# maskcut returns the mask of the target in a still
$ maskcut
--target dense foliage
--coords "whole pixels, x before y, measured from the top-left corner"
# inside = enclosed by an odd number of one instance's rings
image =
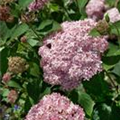
[[[76,120],[82,120],[85,114],[85,120],[120,120],[120,1],[118,0],[34,0],[0,0],[0,76],[1,80],[0,87],[0,120],[21,120],[25,119],[27,114],[29,114],[27,120],[34,120],[30,110],[36,104],[41,105],[46,111],[45,107],[51,105],[50,110],[52,109],[52,115],[57,110],[53,108],[57,106],[62,108],[61,113],[58,112],[58,117],[53,117],[45,120],[74,120],[74,117],[70,117],[67,110],[65,111],[65,106],[57,103],[56,101],[62,101],[67,101],[69,108],[77,106],[75,113],[80,117],[75,119]],[[61,98],[60,94],[66,96]],[[58,97],[53,100],[54,95]],[[49,99],[44,103],[44,99]],[[76,112],[81,110],[81,114]],[[76,52],[76,48],[80,50]],[[74,113],[70,112],[70,116]],[[42,118],[47,118],[49,115],[44,117]],[[54,94],[51,98],[50,95]],[[51,101],[49,105],[49,100]],[[36,110],[38,111],[42,108]]]

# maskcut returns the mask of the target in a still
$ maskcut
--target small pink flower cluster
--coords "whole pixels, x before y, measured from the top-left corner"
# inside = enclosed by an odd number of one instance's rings
[[[15,103],[16,99],[17,101],[18,95],[17,91],[13,90],[11,90],[8,95],[7,97],[9,102],[12,104]]]
[[[44,75],[44,81],[53,85],[61,85],[64,89],[68,90],[77,87],[82,79],[86,80],[87,79],[88,80],[94,75],[98,72],[102,71],[101,60],[100,53],[102,53],[107,49],[108,45],[108,44],[105,37],[93,37],[89,35],[90,30],[94,27],[96,26],[96,22],[90,19],[84,19],[86,20],[82,20],[74,22],[65,22],[60,26],[62,26],[62,30],[58,32],[52,34],[45,39],[44,44],[39,50],[39,56],[40,54],[42,58],[41,61],[41,66],[43,67]]]
[[[11,79],[11,74],[8,72],[7,72],[3,75],[2,80],[5,84],[6,83]]]
[[[42,9],[48,1],[49,0],[34,0],[29,6],[29,8],[28,6],[29,11],[34,11]]]
[[[51,95],[47,95],[43,97],[43,98],[37,105],[33,106],[26,117],[26,119],[24,120],[84,120],[84,117],[85,115],[82,108],[78,105],[74,105],[68,98],[57,93],[52,93]]]
[[[114,23],[115,22],[120,21],[120,14],[117,8],[111,8],[113,9],[109,9],[105,14],[106,15],[107,13],[110,19],[110,22]]]
[[[104,1],[106,0],[90,0],[86,7],[86,12],[88,16],[89,17],[95,20],[97,20],[103,18],[103,17],[105,10],[105,5]]]

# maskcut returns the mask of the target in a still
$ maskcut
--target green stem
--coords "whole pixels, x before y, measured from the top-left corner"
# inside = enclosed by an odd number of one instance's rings
[[[117,94],[118,92],[119,94],[118,87],[114,82],[114,81],[110,75],[106,70],[104,70],[109,79],[116,90]]]
[[[31,24],[27,23],[28,25],[34,33],[35,33],[38,38],[38,39],[42,39],[41,38],[39,35],[34,29]]]
[[[23,14],[24,19],[26,20],[26,22],[26,23],[34,33],[40,40],[41,38],[37,32],[36,33],[36,29],[35,31],[34,29],[27,19],[26,18],[26,16],[25,18]]]
[[[113,5],[116,7],[117,7],[119,0],[116,0],[115,4]]]
[[[71,17],[70,19],[69,14],[66,8],[64,7],[62,7],[63,11],[65,12],[65,16],[66,16],[68,20],[71,20]]]
[[[114,23],[113,25],[116,29],[118,34],[117,38],[118,36],[118,43],[120,39],[120,32],[118,28]],[[120,43],[119,46],[120,48]]]

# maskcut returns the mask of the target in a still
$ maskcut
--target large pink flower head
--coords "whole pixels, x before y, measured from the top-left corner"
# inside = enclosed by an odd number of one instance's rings
[[[82,108],[79,106],[72,103],[67,97],[63,96],[62,96],[58,93],[52,93],[51,95],[47,95],[43,97],[43,98],[37,105],[33,106],[26,117],[26,119],[24,120],[84,120],[84,117],[85,115]]]
[[[111,8],[113,9],[109,9],[105,14],[106,15],[107,13],[110,19],[110,22],[114,23],[115,22],[120,21],[120,14],[117,8]]]
[[[105,5],[104,1],[106,0],[90,0],[86,7],[86,12],[88,16],[89,17],[95,20],[101,19],[103,17],[105,10]]]
[[[28,6],[29,11],[34,11],[42,9],[49,0],[34,0],[29,6],[29,8]]]
[[[52,34],[46,38],[45,39],[44,44],[39,50],[39,56],[40,54],[42,58],[41,61],[41,66],[43,67],[44,75],[44,81],[53,85],[60,85],[65,89],[72,89],[79,85],[79,84],[82,79],[84,80],[88,80],[98,72],[100,72],[102,69],[101,65],[102,61],[101,60],[100,53],[103,53],[107,48],[108,44],[105,38],[106,37],[93,37],[89,35],[90,30],[94,27],[96,26],[96,22],[90,19],[86,19],[86,20],[75,21],[71,22],[66,22],[62,23],[62,30],[58,32]]]

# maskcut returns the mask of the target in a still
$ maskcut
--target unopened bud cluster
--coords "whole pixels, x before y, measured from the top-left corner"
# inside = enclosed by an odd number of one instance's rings
[[[0,20],[2,21],[9,22],[13,22],[14,18],[10,13],[10,7],[8,6],[4,6],[0,5]]]
[[[107,34],[109,29],[109,24],[105,21],[107,20],[102,20],[98,21],[98,22],[95,28],[96,28],[99,33],[103,35]]]
[[[10,57],[8,60],[8,71],[15,74],[21,73],[25,71],[26,69],[27,71],[28,66],[26,60],[20,57]]]
[[[28,12],[26,13],[21,15],[21,21],[25,23],[33,22],[36,18],[36,16],[34,12]]]

